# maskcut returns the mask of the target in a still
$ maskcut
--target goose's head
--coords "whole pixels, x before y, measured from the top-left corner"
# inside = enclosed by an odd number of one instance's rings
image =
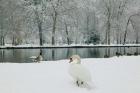
[[[70,57],[70,59],[69,63],[76,64],[80,64],[81,62],[80,56],[78,55],[74,55]]]

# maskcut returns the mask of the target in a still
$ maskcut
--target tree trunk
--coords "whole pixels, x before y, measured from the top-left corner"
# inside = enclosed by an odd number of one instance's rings
[[[127,34],[127,29],[130,21],[133,21],[130,19],[134,16],[138,15],[139,17],[139,14],[134,14],[129,17],[127,22],[125,31],[124,36],[124,40],[123,44],[127,43],[126,42],[126,37],[128,33]]]
[[[117,24],[118,29],[117,30],[116,36],[117,35],[116,37],[117,45],[119,44],[119,34],[120,36],[119,31],[119,26]],[[117,47],[117,54],[119,51],[119,47]]]
[[[67,37],[67,44],[70,45],[70,41],[69,36],[67,24],[65,22],[65,30]]]
[[[5,44],[5,39],[3,35],[2,37],[2,46],[6,45]]]
[[[86,18],[87,20],[86,26],[88,27],[86,27],[87,31],[87,39],[90,40],[88,39],[89,33],[89,17],[88,14]]]
[[[42,29],[42,22],[37,11],[37,7],[34,11],[35,13],[37,23],[39,35],[39,43],[41,47],[43,44]]]
[[[2,47],[2,35],[0,38],[0,44]]]
[[[134,22],[131,20],[132,26],[135,31],[136,38],[136,42],[134,43],[138,44],[139,42],[139,35],[138,31],[135,26]],[[138,53],[138,47],[136,47],[136,50],[135,55],[139,54]]]
[[[108,16],[107,29],[107,38],[108,36],[107,44],[110,45],[110,34],[111,30],[110,32],[111,27],[110,20],[110,15]]]
[[[131,17],[128,18],[130,19],[128,19],[125,31],[124,36],[124,40],[123,44],[127,43],[126,42],[127,30],[129,23]]]
[[[55,45],[55,34],[56,28],[57,16],[57,12],[55,10],[53,18],[53,25],[52,38],[52,45]]]
[[[3,33],[3,30],[0,34],[0,45],[4,46],[5,44],[5,39],[4,41],[5,37]]]
[[[44,45],[43,44],[42,33],[42,23],[40,23],[42,22],[38,23],[39,34],[40,46]]]
[[[14,36],[13,35],[12,41],[12,45],[16,45],[16,41]]]

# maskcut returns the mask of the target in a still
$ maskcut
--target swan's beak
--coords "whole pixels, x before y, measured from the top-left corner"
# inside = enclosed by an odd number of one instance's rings
[[[73,61],[71,57],[69,63],[71,63]]]

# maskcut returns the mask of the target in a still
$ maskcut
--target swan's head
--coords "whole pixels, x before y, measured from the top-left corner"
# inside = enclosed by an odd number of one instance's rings
[[[78,64],[82,63],[81,62],[80,56],[78,55],[74,55],[70,57],[70,59],[69,63]]]

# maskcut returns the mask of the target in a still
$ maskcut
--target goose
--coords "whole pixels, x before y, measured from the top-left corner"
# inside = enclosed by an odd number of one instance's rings
[[[39,56],[33,56],[29,57],[31,58],[33,62],[37,62],[40,63],[38,62],[43,61],[43,58],[41,54],[37,55]]]
[[[78,87],[83,86],[84,86],[84,85],[89,87],[92,81],[91,76],[91,75],[88,69],[81,64],[81,60],[79,55],[74,55],[72,56],[71,56],[69,60],[71,61],[69,61],[70,65],[69,68],[69,72],[70,76],[74,79],[74,81]]]
[[[43,61],[43,59],[42,55],[40,55],[36,57],[34,61],[37,62]]]

